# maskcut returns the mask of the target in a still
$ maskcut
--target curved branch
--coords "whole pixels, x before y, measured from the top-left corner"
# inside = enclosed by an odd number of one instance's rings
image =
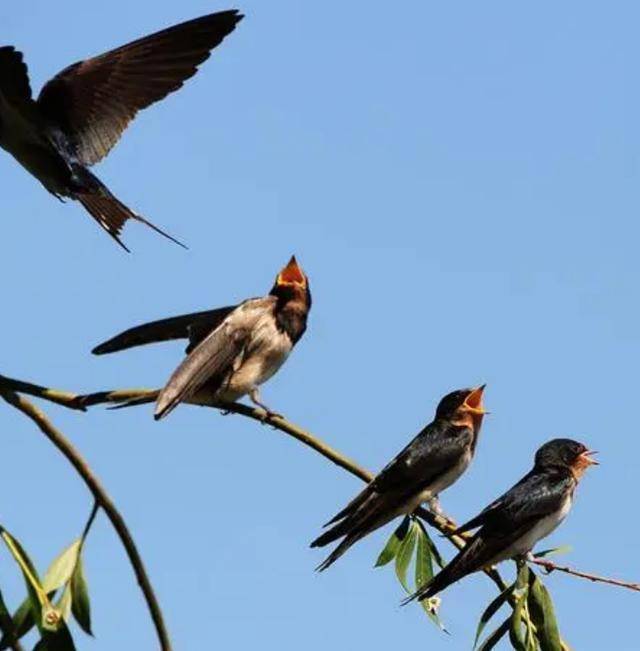
[[[25,398],[6,388],[0,388],[0,394],[5,401],[30,418],[59,451],[65,456],[81,477],[99,505],[108,517],[124,547],[148,606],[155,627],[162,651],[171,651],[171,645],[160,607],[133,538],[122,516],[86,462],[61,432],[55,428],[38,408]],[[60,395],[65,395],[64,400],[73,403],[73,395],[54,392],[56,398],[52,398],[49,392],[46,399],[63,404],[60,400]],[[32,388],[37,385],[27,385]]]

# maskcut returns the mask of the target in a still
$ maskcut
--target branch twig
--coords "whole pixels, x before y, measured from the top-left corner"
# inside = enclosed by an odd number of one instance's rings
[[[530,562],[543,568],[549,573],[556,571],[564,573],[589,580],[589,581],[603,583],[616,586],[621,587],[640,592],[640,583],[627,581],[605,577],[581,571],[565,565],[559,565],[547,559],[534,557]]]
[[[12,391],[0,386],[0,394],[4,400],[31,419],[43,433],[67,459],[82,478],[97,502],[107,515],[118,535],[125,549],[147,603],[155,627],[162,651],[171,651],[171,645],[160,607],[133,538],[122,516],[86,462],[62,433],[53,426],[42,412],[29,401]],[[59,397],[73,405],[75,397],[61,392],[50,392],[45,396],[40,396],[68,407]],[[37,385],[26,385],[31,388]],[[75,406],[73,408],[83,408]]]

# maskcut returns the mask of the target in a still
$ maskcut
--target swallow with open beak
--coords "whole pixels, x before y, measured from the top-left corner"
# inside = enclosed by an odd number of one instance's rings
[[[246,395],[269,414],[275,414],[259,400],[259,386],[275,374],[306,330],[308,313],[312,304],[308,279],[293,256],[289,262],[279,273],[268,296],[249,299],[237,305],[160,320],[132,328],[97,346],[92,352],[97,355],[114,352],[136,346],[175,339],[188,338],[187,356],[174,372],[158,396],[154,416],[156,420],[164,417],[182,402],[222,407]]]
[[[79,201],[102,228],[127,250],[119,236],[127,219],[139,221],[179,244],[176,240],[119,201],[89,169],[107,155],[138,112],[178,89],[197,72],[198,67],[235,27],[242,17],[236,10],[229,10],[201,17],[160,31],[98,56],[78,62],[64,69],[44,85],[37,99],[33,100],[27,68],[21,53],[11,46],[0,47],[0,146],[8,152],[50,192],[60,200],[67,198]]]
[[[311,543],[311,547],[321,547],[343,538],[328,558],[316,568],[321,571],[329,567],[357,541],[400,515],[411,513],[422,503],[429,502],[432,510],[439,512],[438,495],[458,480],[468,467],[474,455],[483,418],[486,413],[482,401],[485,385],[472,389],[457,390],[445,396],[438,405],[434,420],[429,424],[341,511],[324,526],[335,525]]]
[[[481,527],[448,565],[427,584],[406,600],[408,602],[414,599],[423,600],[435,595],[467,575],[491,566],[506,559],[528,557],[538,541],[547,536],[559,526],[571,509],[575,490],[583,474],[588,467],[599,463],[591,456],[595,453],[581,443],[570,439],[553,439],[537,449],[533,469],[503,495],[493,502],[478,515],[457,529],[454,533],[459,534]]]

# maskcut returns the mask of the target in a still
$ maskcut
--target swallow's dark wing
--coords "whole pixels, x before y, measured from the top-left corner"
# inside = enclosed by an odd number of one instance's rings
[[[482,526],[486,531],[498,534],[517,529],[529,523],[558,511],[572,486],[572,480],[570,476],[559,476],[549,473],[531,471],[508,491],[483,510],[479,515],[473,518],[458,528],[456,533],[461,533]]]
[[[488,507],[478,516],[458,528],[457,532],[461,532],[481,526],[481,528],[451,562],[427,584],[406,601],[431,597],[462,578],[489,565],[511,548],[513,544],[527,534],[544,518],[560,512],[574,484],[573,478],[565,475],[532,471],[506,493]]]
[[[212,310],[192,313],[160,320],[152,322],[131,328],[100,344],[93,349],[92,353],[98,355],[111,353],[146,344],[178,339],[190,339],[190,344],[187,349],[187,353],[208,334],[214,330],[238,306],[228,306]]]
[[[437,421],[425,427],[373,480],[373,487],[376,492],[381,493],[398,490],[411,493],[421,486],[427,486],[458,462],[473,438],[473,430],[463,427],[457,427],[443,421]]]
[[[198,67],[235,27],[243,16],[233,9],[201,17],[163,30],[96,57],[75,63],[58,74],[44,86],[37,101],[43,113],[64,131],[78,160],[88,166],[97,163],[111,150],[136,113],[180,88],[184,82],[195,74]]]
[[[251,299],[241,304],[224,319],[221,324],[195,347],[175,371],[158,397],[154,418],[159,419],[166,415],[181,402],[189,398],[204,385],[223,381],[230,369],[249,341],[253,330],[260,319],[272,316],[276,298],[270,296],[263,298]]]
[[[451,462],[457,460],[472,434],[469,430],[462,428],[453,428],[445,422],[436,422],[428,425],[390,462],[382,470],[346,507],[332,518],[325,526],[332,524],[352,514],[361,507],[374,492],[381,493],[403,486],[413,490],[418,480],[424,479],[425,484],[430,483],[437,474],[450,467]]]
[[[27,67],[23,60],[23,54],[11,46],[4,46],[0,48],[0,93],[8,102],[14,106],[31,102],[32,96],[29,80]]]

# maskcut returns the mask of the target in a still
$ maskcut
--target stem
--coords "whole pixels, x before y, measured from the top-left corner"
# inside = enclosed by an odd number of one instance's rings
[[[547,559],[534,557],[531,562],[543,568],[549,573],[556,571],[565,573],[574,576],[586,579],[593,582],[598,582],[625,588],[640,592],[640,583],[624,581],[584,572],[565,565],[559,565]]]
[[[79,474],[93,495],[97,503],[105,512],[117,533],[126,551],[148,606],[155,627],[162,651],[171,651],[171,645],[160,607],[131,534],[122,516],[86,462],[61,432],[54,427],[43,413],[29,401],[12,391],[2,388],[0,394],[4,400],[31,419],[43,433],[67,459]],[[59,399],[60,395],[64,395],[66,400],[70,400],[74,404],[78,404],[74,396],[55,392],[55,398],[51,399],[51,393],[45,398],[62,404]]]
[[[17,637],[14,622],[8,610],[1,592],[0,593],[0,629],[3,635],[3,639],[8,641],[8,646],[14,651],[24,651],[24,649]]]

